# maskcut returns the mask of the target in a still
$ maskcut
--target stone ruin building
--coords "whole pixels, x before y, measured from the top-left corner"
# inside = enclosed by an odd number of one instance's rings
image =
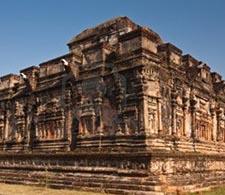
[[[43,63],[20,71],[20,75],[9,74],[1,77],[0,90],[0,182],[40,185],[44,183],[50,187],[100,191],[117,194],[139,194],[162,195],[178,191],[202,190],[206,187],[225,184],[225,83],[220,74],[211,71],[207,64],[196,59],[189,54],[183,55],[182,51],[171,43],[164,43],[158,34],[146,27],[139,26],[126,17],[118,17],[92,28],[86,30],[76,36],[68,43],[69,53]]]

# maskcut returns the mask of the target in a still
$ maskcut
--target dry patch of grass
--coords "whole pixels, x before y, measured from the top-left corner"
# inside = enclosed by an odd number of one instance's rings
[[[225,195],[225,187],[221,188],[216,188],[209,191],[195,193],[187,194],[190,195]]]
[[[51,189],[44,187],[27,186],[23,185],[12,185],[0,183],[0,195],[107,195],[103,193],[86,192],[71,190],[57,190]],[[225,187],[221,188],[213,189],[210,191],[200,192],[196,193],[192,193],[188,194],[184,193],[186,195],[225,195]],[[182,193],[181,193],[182,195],[184,194]]]
[[[84,192],[72,190],[57,190],[41,187],[30,186],[18,185],[12,185],[4,184],[0,183],[0,195],[103,195],[102,193]]]

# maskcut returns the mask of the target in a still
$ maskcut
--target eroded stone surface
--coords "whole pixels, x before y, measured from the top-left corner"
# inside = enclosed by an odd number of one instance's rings
[[[25,174],[29,174],[29,170],[37,170],[37,175],[45,168],[54,175],[58,173],[63,175],[65,170],[69,172],[64,178],[76,171],[75,177],[87,173],[99,177],[99,182],[108,177],[110,181],[124,175],[124,182],[131,182],[133,177],[137,186],[129,189],[123,188],[123,182],[113,187],[108,184],[103,185],[105,191],[127,193],[153,193],[158,194],[185,186],[180,190],[188,190],[190,186],[199,187],[214,185],[219,177],[222,184],[225,180],[219,176],[224,173],[225,133],[225,83],[219,73],[212,73],[209,66],[189,55],[183,55],[181,50],[170,43],[164,43],[158,34],[146,27],[139,26],[125,17],[119,17],[87,30],[76,36],[68,43],[69,53],[41,64],[37,67],[33,66],[21,71],[21,76],[11,74],[1,77],[0,88],[0,149],[2,153],[0,166],[13,174],[16,169],[26,169]],[[63,160],[57,156],[38,156],[40,159],[32,155],[22,154],[16,159],[9,155],[16,153],[44,153],[61,152],[66,155],[70,155],[69,160]],[[90,181],[85,187],[100,189],[98,185],[90,186],[96,182]],[[144,183],[151,179],[153,183],[147,188]],[[141,160],[129,157],[130,153]],[[62,187],[69,187],[62,181]],[[204,179],[191,179],[190,176]],[[118,154],[113,161],[113,154]],[[95,159],[94,155],[100,158]]]

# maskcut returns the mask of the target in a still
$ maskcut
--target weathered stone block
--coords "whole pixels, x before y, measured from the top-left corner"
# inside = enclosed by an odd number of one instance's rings
[[[86,30],[76,36],[68,43],[69,53],[40,64],[39,67],[31,67],[20,71],[20,76],[11,74],[1,77],[0,90],[0,181],[15,183],[36,184],[45,184],[51,187],[102,191],[120,194],[153,194],[158,195],[190,191],[224,184],[225,158],[225,85],[219,73],[212,73],[209,66],[189,55],[182,55],[182,51],[171,43],[164,43],[158,34],[148,28],[139,26],[126,17],[118,17],[92,28]]]

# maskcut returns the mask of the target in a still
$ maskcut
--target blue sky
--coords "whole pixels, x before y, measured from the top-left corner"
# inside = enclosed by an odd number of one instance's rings
[[[170,42],[182,49],[184,54],[188,53],[198,59],[207,63],[212,69],[212,71],[216,71],[225,77],[225,0],[126,0],[0,0],[0,75],[4,75],[10,73],[17,73],[22,69],[32,65],[36,65],[50,59],[64,54],[68,52],[67,45],[66,45],[71,38],[85,29],[94,26],[107,20],[119,16],[127,16],[137,23],[141,25],[150,27],[159,34],[165,42]]]

